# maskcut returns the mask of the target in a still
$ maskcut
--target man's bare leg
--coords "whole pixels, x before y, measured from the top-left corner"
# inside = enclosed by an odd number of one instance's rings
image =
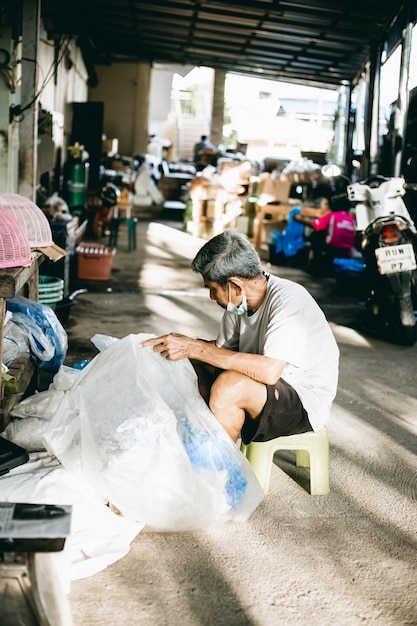
[[[216,418],[222,425],[234,442],[236,442],[240,434],[246,415],[254,419],[260,414],[267,400],[267,389],[264,384],[257,382],[242,374],[232,371],[224,371],[216,378],[211,387],[209,406]]]
[[[197,375],[198,381],[198,385],[200,393],[208,406],[209,402],[211,388],[216,378],[217,373],[214,367],[199,361],[191,360],[191,364],[192,364]]]

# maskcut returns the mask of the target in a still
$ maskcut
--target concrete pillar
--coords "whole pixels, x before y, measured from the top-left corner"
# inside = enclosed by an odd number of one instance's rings
[[[15,91],[13,82],[13,86],[3,79],[0,82],[0,191],[16,191],[13,187],[12,172],[13,170],[17,172],[17,159],[12,163],[13,156],[10,152],[10,142],[11,138],[9,117],[11,104],[18,104],[18,99],[16,94],[10,92]],[[10,23],[0,27],[1,47],[11,55],[12,51],[11,27]],[[15,131],[17,134],[18,122],[16,119],[15,126]],[[10,68],[10,62],[6,65]]]
[[[407,114],[409,106],[409,99],[408,80],[410,65],[412,38],[412,34],[413,24],[410,22],[403,32],[399,87],[395,116],[395,133],[398,146],[393,146],[399,150],[395,153],[394,176],[401,176],[402,157],[405,146],[404,143],[407,125]]]
[[[24,0],[23,5],[22,40],[22,78],[21,97],[22,107],[31,104],[24,112],[19,125],[19,170],[18,193],[34,201],[36,196],[37,172],[38,113],[39,104],[38,98],[34,99],[38,87],[37,82],[37,75],[38,69],[36,61],[37,57],[40,20],[40,0]]]
[[[368,90],[365,118],[365,148],[361,165],[360,174],[361,180],[373,175],[378,174],[379,162],[379,103],[380,81],[380,66],[381,52],[378,45],[374,43],[371,48]]]
[[[149,128],[148,130],[149,116],[150,88],[151,82],[151,66],[146,63],[138,63],[136,69],[136,74],[135,85],[136,89],[132,124],[133,130],[133,143],[134,147],[133,154],[144,153],[147,151]]]
[[[210,139],[216,146],[223,143],[224,108],[224,101],[225,83],[226,71],[215,70],[213,93],[213,100],[212,111],[211,126]]]
[[[3,70],[2,80],[0,80],[0,191],[17,193],[18,189],[19,165],[19,138],[21,131],[22,120],[21,105],[21,92],[22,70],[20,61],[22,54],[21,46],[16,39],[16,32],[20,32],[21,26],[21,17],[9,8],[5,7],[0,26],[0,35],[2,52],[1,59]],[[34,98],[32,92],[30,98]]]

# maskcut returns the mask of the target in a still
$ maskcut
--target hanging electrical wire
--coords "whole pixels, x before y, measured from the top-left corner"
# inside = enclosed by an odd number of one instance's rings
[[[10,105],[10,122],[13,120],[22,121],[24,117],[23,113],[32,107],[32,105],[36,102],[51,79],[53,78],[67,51],[71,40],[71,36],[65,36],[59,44],[58,57],[52,63],[46,74],[44,79],[40,87],[31,100],[26,105]]]

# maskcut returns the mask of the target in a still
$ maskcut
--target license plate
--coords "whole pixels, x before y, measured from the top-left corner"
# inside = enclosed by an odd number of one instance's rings
[[[393,273],[409,271],[416,269],[416,261],[414,251],[412,244],[401,244],[403,245],[390,246],[376,249],[375,252],[379,273],[383,275]]]

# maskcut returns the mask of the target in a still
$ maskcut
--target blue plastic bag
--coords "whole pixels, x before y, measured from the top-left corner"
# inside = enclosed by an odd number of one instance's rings
[[[274,230],[273,232],[272,230],[270,244],[273,248],[276,254],[283,252],[284,248],[283,247],[283,232],[281,231]]]
[[[298,251],[306,246],[304,235],[304,225],[294,219],[294,215],[300,213],[300,208],[298,207],[292,210],[289,214],[289,220],[283,234],[283,251],[286,257],[290,257],[295,256]]]
[[[271,246],[275,247],[275,253],[278,254],[282,252],[286,258],[290,258],[296,255],[299,250],[303,249],[306,245],[304,237],[304,225],[294,219],[294,215],[300,213],[300,207],[296,207],[289,213],[289,217],[287,225],[284,231],[273,231],[271,238]]]
[[[360,273],[360,272],[364,271],[365,265],[363,259],[353,258],[334,258],[333,261],[335,272],[345,271],[356,272]]]
[[[6,307],[12,314],[12,322],[19,326],[21,330],[27,334],[30,348],[30,352],[36,362],[40,368],[52,373],[56,373],[64,361],[68,347],[68,338],[64,329],[52,309],[48,306],[31,300],[22,296],[18,295],[6,300]]]

